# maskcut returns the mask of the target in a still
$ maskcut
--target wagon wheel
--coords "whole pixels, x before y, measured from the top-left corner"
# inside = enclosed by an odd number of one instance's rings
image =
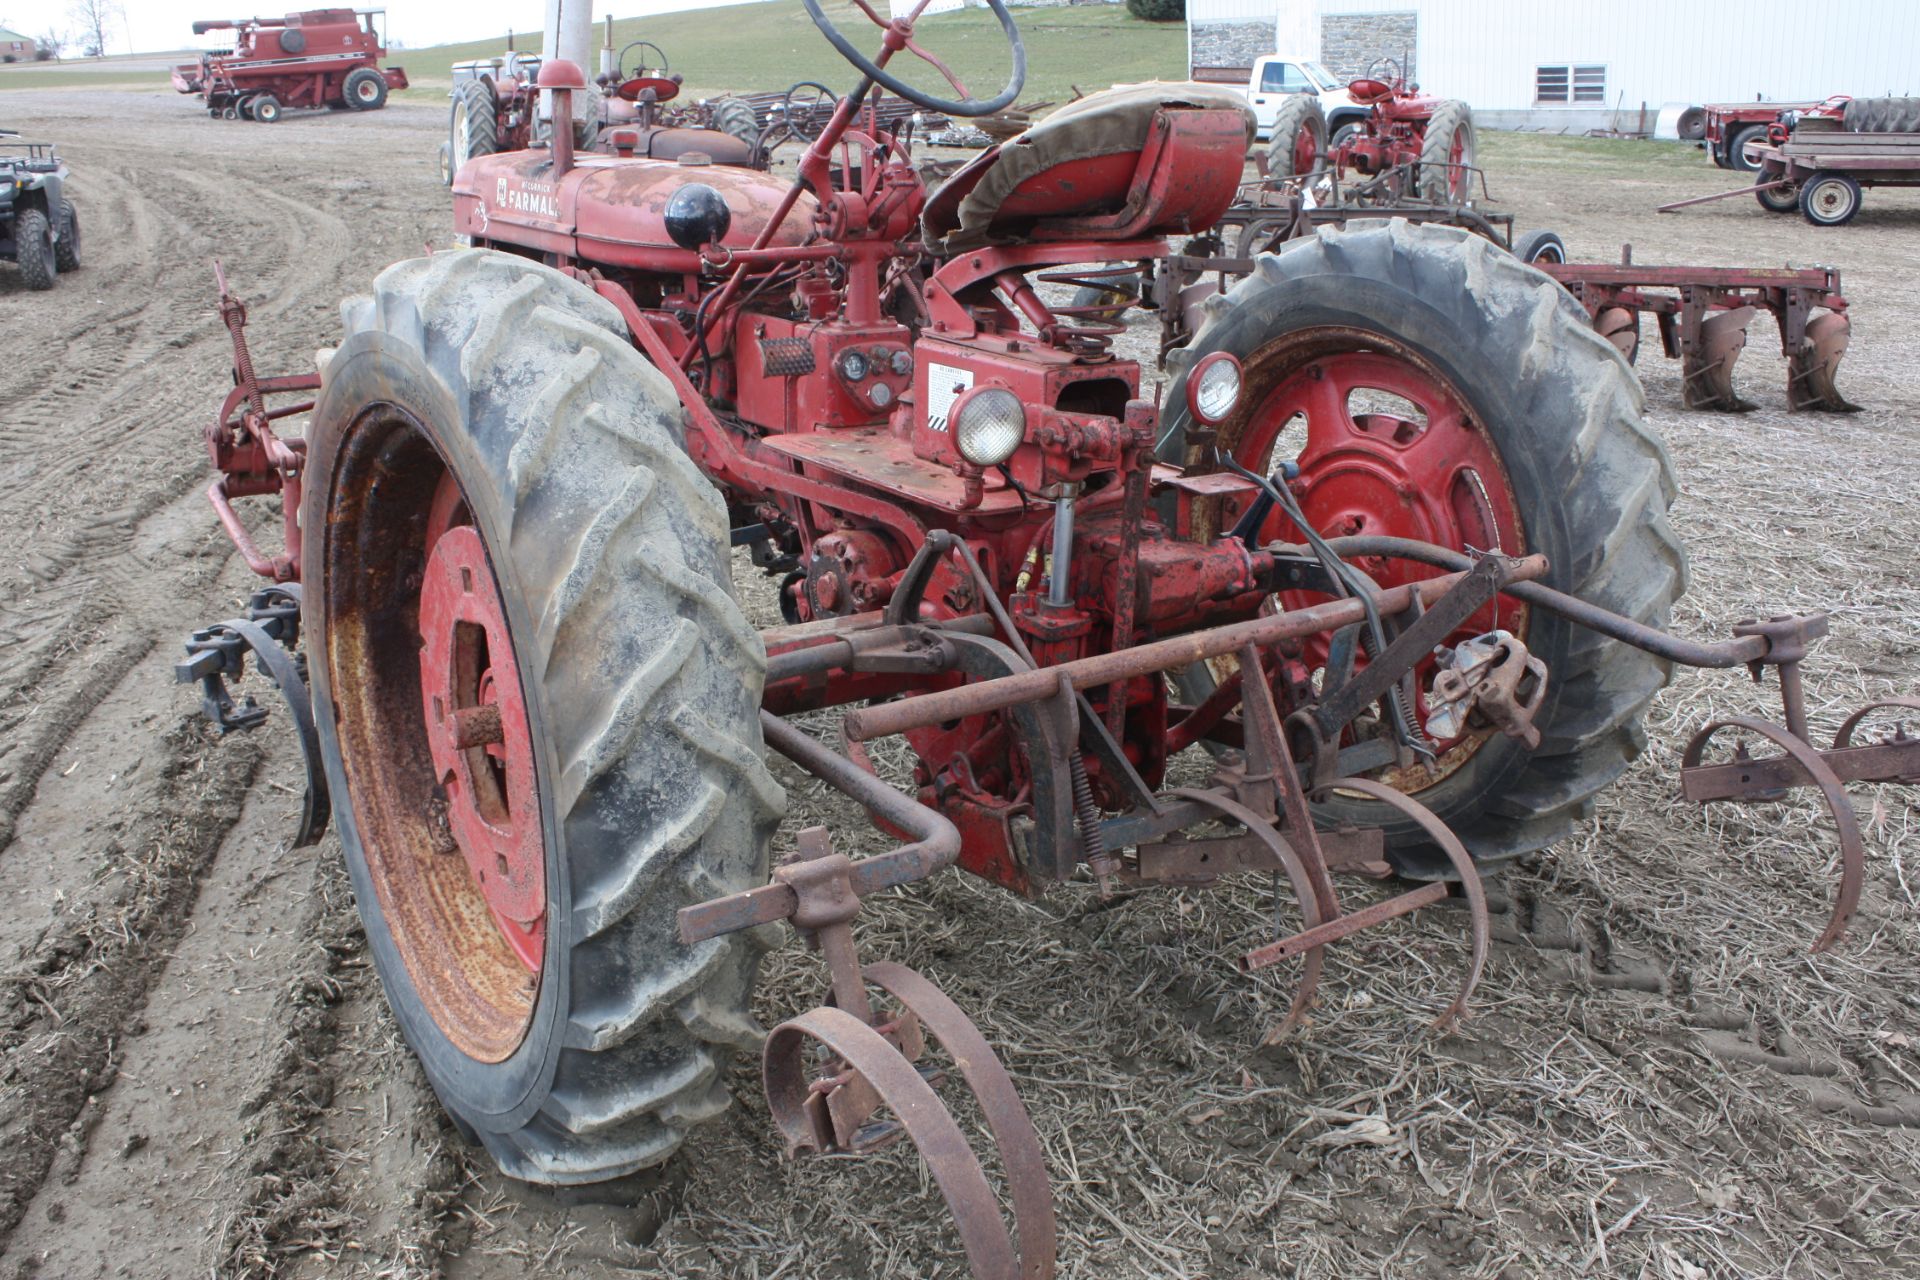
[[[401,1029],[445,1105],[511,1177],[550,1184],[604,1181],[666,1160],[693,1124],[727,1105],[720,1075],[728,1050],[758,1043],[746,1004],[762,944],[742,933],[688,948],[673,933],[679,906],[764,882],[767,843],[784,798],[760,760],[761,644],[730,595],[725,506],[679,447],[680,409],[667,383],[632,349],[616,310],[578,283],[511,255],[467,249],[396,264],[346,310],[348,337],[329,362],[311,433],[302,571],[317,725],[342,843],[374,960]]]
[[[1263,475],[1294,461],[1301,472],[1290,484],[1307,519],[1325,536],[1390,534],[1465,549],[1547,554],[1551,586],[1657,626],[1682,588],[1684,557],[1663,516],[1676,489],[1664,451],[1641,421],[1633,379],[1569,294],[1487,241],[1455,228],[1388,223],[1319,234],[1259,260],[1255,273],[1206,306],[1207,320],[1188,347],[1169,356],[1181,371],[1165,402],[1183,407],[1185,370],[1212,351],[1232,351],[1246,370],[1241,404],[1218,429],[1218,449]],[[1434,744],[1436,762],[1371,775],[1419,798],[1483,860],[1507,858],[1552,842],[1641,748],[1636,721],[1667,675],[1659,661],[1625,646],[1599,644],[1559,617],[1502,598],[1470,618],[1455,640],[1500,626],[1518,635],[1554,676],[1537,720],[1545,739],[1533,751],[1494,730],[1467,729]],[[1449,873],[1444,853],[1403,815],[1344,796],[1316,805],[1320,819],[1386,829],[1390,859],[1401,873],[1427,878]],[[1358,566],[1386,587],[1438,572],[1390,559],[1361,558]],[[1177,407],[1163,433],[1161,460],[1190,465],[1186,411]],[[1196,705],[1214,685],[1216,671],[1196,665],[1177,678],[1185,702]],[[1301,534],[1277,511],[1259,532],[1261,541],[1301,542]],[[1303,679],[1327,660],[1326,641],[1308,643],[1293,674]],[[1202,504],[1192,533],[1205,542],[1218,532],[1218,512]],[[1289,592],[1279,602],[1295,608],[1319,597]],[[1431,660],[1415,670],[1420,690],[1433,680]],[[1424,725],[1425,696],[1412,709]]]

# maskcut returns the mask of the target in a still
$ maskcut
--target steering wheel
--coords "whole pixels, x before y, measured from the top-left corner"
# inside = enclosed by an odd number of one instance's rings
[[[629,76],[626,71],[626,55],[636,49],[650,50],[658,56],[657,71],[663,79],[670,68],[668,60],[664,52],[658,45],[643,40],[629,43],[621,49],[614,68],[616,79],[622,82],[639,77],[639,73],[647,69],[650,65],[644,59],[636,66],[634,75]]]
[[[780,118],[789,132],[804,142],[811,142],[830,119],[839,103],[838,95],[828,87],[817,82],[799,82],[790,89],[782,101]]]
[[[1391,69],[1393,75],[1386,82],[1390,84],[1398,84],[1404,80],[1404,73],[1398,61],[1390,57],[1379,57],[1369,63],[1362,78],[1369,79],[1382,79],[1375,74],[1377,68],[1385,67]]]
[[[990,100],[971,97],[964,84],[938,57],[913,42],[911,29],[929,0],[921,0],[906,17],[890,21],[880,17],[867,0],[851,0],[861,12],[886,33],[886,43],[894,49],[905,48],[936,69],[962,97],[952,100],[939,98],[906,83],[860,51],[825,15],[819,0],[801,0],[811,18],[832,46],[869,80],[926,109],[964,118],[991,115],[1011,105],[1025,84],[1025,52],[1023,40],[1003,0],[987,0],[988,6],[998,20],[1011,51],[1012,71],[1006,87]]]

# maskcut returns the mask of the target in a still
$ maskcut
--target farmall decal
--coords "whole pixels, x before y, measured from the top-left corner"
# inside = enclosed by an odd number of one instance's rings
[[[530,181],[522,183],[503,176],[497,181],[495,208],[531,214],[557,222],[560,216],[555,190],[551,184]]]

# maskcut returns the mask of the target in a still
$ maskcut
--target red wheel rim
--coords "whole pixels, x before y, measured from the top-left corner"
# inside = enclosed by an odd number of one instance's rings
[[[1319,144],[1311,125],[1303,124],[1297,134],[1293,149],[1292,164],[1292,172],[1297,175],[1310,173],[1318,154]]]
[[[1409,538],[1453,548],[1523,553],[1527,544],[1505,466],[1474,412],[1443,376],[1412,354],[1369,334],[1359,337],[1367,348],[1317,355],[1285,373],[1253,407],[1231,451],[1243,464],[1272,475],[1286,459],[1296,461],[1301,475],[1290,485],[1308,519],[1323,536],[1375,535]],[[1481,731],[1438,742],[1439,767],[1421,767],[1392,781],[1404,791],[1430,786],[1463,764],[1488,737]],[[1451,644],[1502,626],[1525,638],[1525,611],[1503,597],[1477,613],[1448,640]],[[1438,575],[1440,571],[1408,562],[1367,557],[1355,562],[1384,587]],[[1262,541],[1300,541],[1289,520],[1277,511],[1261,531]],[[1306,645],[1301,660],[1314,670],[1325,664],[1327,643],[1317,638]],[[1322,599],[1309,593],[1284,593],[1282,606],[1295,609]],[[1431,682],[1431,660],[1417,670],[1417,684],[1423,692]],[[1423,697],[1416,700],[1416,714],[1424,726],[1426,709]]]
[[[1467,130],[1463,127],[1456,127],[1451,142],[1449,156],[1450,166],[1448,181],[1449,187],[1456,202],[1465,202],[1470,190],[1469,175],[1463,166],[1467,163],[1466,152]]]
[[[421,579],[419,617],[421,694],[427,739],[450,833],[504,939],[528,970],[538,975],[543,964],[546,917],[546,854],[529,722],[505,614],[484,542],[471,520],[450,473],[436,491],[427,527],[428,560]]]

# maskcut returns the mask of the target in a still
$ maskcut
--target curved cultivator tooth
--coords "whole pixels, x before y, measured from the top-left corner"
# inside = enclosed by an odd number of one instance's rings
[[[1798,350],[1789,355],[1788,405],[1794,410],[1817,410],[1835,412],[1858,412],[1861,407],[1846,400],[1837,390],[1836,377],[1838,367],[1850,342],[1850,321],[1844,313],[1824,312],[1807,322],[1805,337]]]
[[[1758,406],[1740,398],[1734,388],[1733,371],[1747,340],[1747,329],[1756,310],[1752,305],[1712,313],[1703,320],[1697,349],[1683,358],[1684,399],[1687,408],[1745,412]]]
[[[1056,1268],[1057,1229],[1043,1154],[1036,1131],[1006,1071],[972,1021],[930,981],[907,967],[885,962],[862,969],[862,978],[890,994],[904,1011],[900,1018],[877,1027],[834,1005],[818,1007],[777,1026],[764,1044],[763,1071],[770,1112],[792,1155],[810,1151],[868,1151],[904,1136],[913,1140],[951,1212],[973,1273],[982,1280],[1050,1280]],[[922,1030],[947,1049],[976,1100],[1001,1159],[1018,1235],[1018,1249],[1003,1222],[997,1197],[962,1129],[936,1093],[930,1072],[914,1063],[923,1044]],[[821,1044],[833,1055],[822,1074],[809,1070],[808,1040]],[[894,1118],[872,1121],[883,1106]]]

